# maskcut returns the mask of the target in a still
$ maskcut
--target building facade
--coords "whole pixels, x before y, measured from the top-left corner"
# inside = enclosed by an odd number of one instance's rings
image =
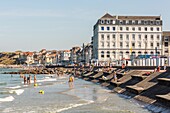
[[[94,25],[93,32],[92,42],[93,48],[93,59],[97,59],[99,62],[106,61],[110,61],[126,59],[130,59],[132,56],[135,57],[139,55],[149,54],[150,55],[155,55],[156,53],[155,49],[157,46],[157,54],[160,55],[162,54],[162,20],[160,16],[113,16],[107,13],[97,21],[98,22]]]
[[[169,57],[170,55],[170,31],[163,31],[162,38],[162,43],[163,47],[162,51],[164,56]]]

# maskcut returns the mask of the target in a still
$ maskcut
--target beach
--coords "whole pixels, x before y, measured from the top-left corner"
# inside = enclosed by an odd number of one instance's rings
[[[10,75],[2,75],[1,73],[1,77],[6,77],[11,80],[11,84],[1,85],[1,90],[6,91],[4,90],[11,92],[5,94],[1,92],[0,95],[0,112],[3,113],[38,113],[36,112],[43,113],[55,113],[59,112],[66,113],[102,113],[114,113],[146,113],[150,112],[146,109],[144,109],[144,105],[134,100],[127,97],[122,97],[122,96],[112,92],[112,91],[100,86],[100,85],[96,84],[76,78],[75,82],[73,87],[69,87],[68,80],[68,75],[64,75],[60,77],[56,77],[56,75],[37,75],[37,82],[38,86],[36,87],[35,88],[32,82],[30,85],[23,85],[23,81],[19,77],[19,75],[13,75],[14,78],[9,78],[12,76]],[[39,92],[40,90],[44,90],[44,94],[40,94]],[[13,84],[11,79],[14,79]]]

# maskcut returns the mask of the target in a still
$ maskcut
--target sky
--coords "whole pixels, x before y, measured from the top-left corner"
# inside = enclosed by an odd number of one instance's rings
[[[166,31],[170,30],[170,0],[0,0],[0,52],[5,51],[15,51],[19,50],[24,51],[38,51],[42,49],[53,50],[59,50],[70,49],[74,46],[82,46],[84,42],[85,44],[91,42],[91,38],[93,34],[93,26],[97,21],[101,17],[106,13],[113,15],[139,15],[146,16],[150,15],[153,16],[157,16],[161,15],[163,20],[163,30]]]

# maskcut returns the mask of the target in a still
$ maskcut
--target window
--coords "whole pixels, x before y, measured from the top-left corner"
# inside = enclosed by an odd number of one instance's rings
[[[114,50],[112,53],[114,58],[116,58],[116,55]]]
[[[157,29],[158,32],[160,30],[158,26]]]
[[[151,48],[153,48],[153,43],[150,43]]]
[[[124,35],[120,34],[120,40],[123,40],[123,36]]]
[[[105,21],[101,20],[101,24],[105,23],[103,22]]]
[[[126,30],[129,31],[129,27],[126,27]]]
[[[157,43],[157,44],[158,49],[160,44],[158,43]]]
[[[166,36],[164,39],[164,41],[169,41],[169,38]]]
[[[133,27],[132,30],[135,31],[135,27]]]
[[[138,35],[139,40],[141,40],[141,34]]]
[[[123,42],[120,42],[120,47],[123,47]]]
[[[110,22],[110,20],[107,20],[107,24],[111,23]]]
[[[138,30],[141,31],[141,27],[138,27]]]
[[[104,27],[101,27],[101,30],[104,30]]]
[[[115,27],[113,27],[113,31],[115,31]]]
[[[129,53],[129,51],[126,51],[127,56]]]
[[[107,47],[110,47],[110,42],[107,42]]]
[[[147,35],[145,35],[145,40],[147,40]]]
[[[154,36],[152,35],[151,35],[151,39],[152,41]]]
[[[133,41],[132,46],[133,47],[135,47],[135,43]]]
[[[126,40],[130,41],[129,40],[129,34],[126,35]]]
[[[110,53],[111,52],[107,51],[107,58],[110,58]]]
[[[115,42],[113,42],[113,47],[115,47]]]
[[[141,55],[141,51],[140,52],[139,50],[138,55]]]
[[[166,48],[164,52],[167,53],[168,53],[168,49]]]
[[[101,35],[101,40],[104,40],[104,34]]]
[[[107,35],[107,40],[110,40],[110,35]]]
[[[121,32],[123,29],[121,26],[120,28]]]
[[[135,40],[135,34],[132,34],[132,39]]]
[[[150,30],[153,31],[153,27],[151,27]]]
[[[141,42],[139,42],[138,45],[139,48],[141,48]]]
[[[150,53],[152,56],[154,52],[152,51]]]
[[[104,58],[104,51],[101,51],[101,57]]]
[[[129,47],[129,43],[127,41],[126,43],[126,47],[128,48]]]
[[[147,27],[145,27],[145,31],[147,31]]]
[[[168,48],[168,42],[164,42],[166,48],[167,46]]]
[[[157,36],[157,40],[160,40],[160,36],[158,34]]]
[[[110,30],[110,27],[107,27],[107,30]]]
[[[112,35],[113,39],[114,41],[116,36],[115,35],[115,34]]]
[[[101,46],[104,47],[104,42],[101,42]]]

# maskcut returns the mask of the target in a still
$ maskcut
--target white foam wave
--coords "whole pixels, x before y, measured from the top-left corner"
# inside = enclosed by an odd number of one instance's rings
[[[45,82],[52,81],[56,81],[56,78],[47,78],[49,79],[37,80],[37,82]]]
[[[70,106],[65,108],[58,109],[56,112],[60,112],[64,111],[77,107],[90,104],[95,101],[88,101],[87,103],[81,104],[70,104]]]
[[[9,102],[14,100],[14,97],[12,96],[8,96],[10,97],[0,98],[0,102]]]
[[[8,87],[6,88],[13,89],[17,89],[22,87],[20,86],[14,86],[12,87]]]
[[[17,90],[12,90],[8,92],[10,93],[14,93],[18,95],[20,95],[25,91],[23,89],[19,89]]]

